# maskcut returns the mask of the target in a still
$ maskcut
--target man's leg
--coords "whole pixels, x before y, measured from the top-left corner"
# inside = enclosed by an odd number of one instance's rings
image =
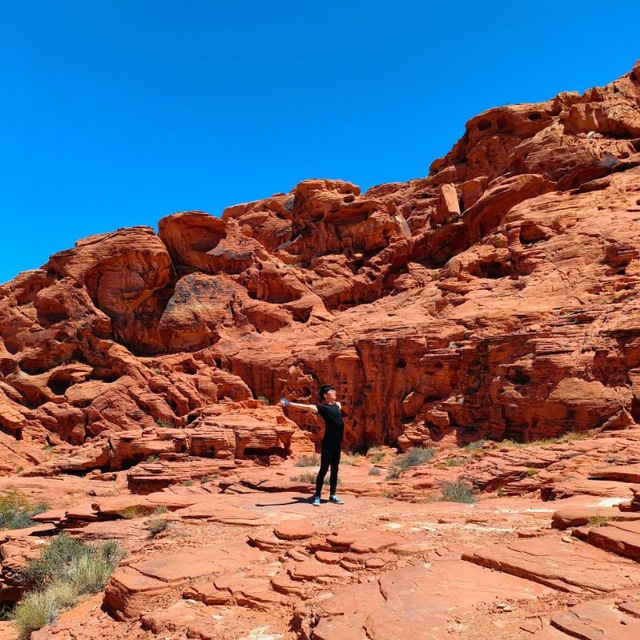
[[[341,443],[339,442],[332,446],[331,453],[331,461],[330,465],[331,469],[330,474],[330,496],[335,496],[337,488],[338,476],[338,472],[341,454]]]
[[[323,443],[321,449],[321,464],[316,479],[315,496],[320,497],[322,490],[324,480],[331,463],[332,458],[330,449]]]

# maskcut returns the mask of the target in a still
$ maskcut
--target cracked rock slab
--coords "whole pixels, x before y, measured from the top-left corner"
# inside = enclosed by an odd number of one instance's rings
[[[519,540],[505,545],[485,547],[468,554],[463,554],[463,559],[490,568],[538,582],[562,591],[578,593],[585,591],[605,593],[640,585],[640,566],[629,560],[613,556],[605,551],[570,538],[566,542],[563,538],[546,537]]]
[[[567,611],[558,614],[552,617],[551,622],[552,626],[574,638],[580,638],[586,640],[601,640],[608,638],[619,640],[637,640],[640,636],[640,621],[622,612],[611,602],[586,602],[573,607]]]
[[[317,610],[320,621],[313,631],[313,636],[323,640],[360,640],[364,637],[374,640],[450,640],[457,620],[461,614],[471,611],[482,604],[506,601],[533,600],[552,593],[549,589],[541,585],[506,574],[499,574],[484,568],[458,560],[446,560],[427,565],[420,565],[391,571],[382,575],[377,582],[350,586],[335,590],[334,597],[320,605]]]

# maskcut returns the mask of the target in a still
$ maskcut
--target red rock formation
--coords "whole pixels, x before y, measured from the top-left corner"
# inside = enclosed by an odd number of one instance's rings
[[[621,429],[640,420],[640,329],[636,294],[640,277],[640,141],[640,62],[632,72],[601,89],[561,94],[548,102],[495,108],[468,121],[464,135],[445,158],[434,161],[428,178],[374,187],[363,195],[357,186],[336,180],[306,180],[289,193],[226,209],[221,219],[199,212],[178,213],[160,220],[158,235],[142,226],[80,240],[73,249],[54,255],[42,269],[22,274],[0,289],[0,428],[21,467],[43,463],[42,445],[85,445],[87,452],[77,464],[67,461],[65,469],[116,468],[139,461],[143,449],[126,459],[112,453],[117,432],[150,433],[159,424],[204,431],[222,407],[262,396],[274,403],[282,394],[311,401],[321,380],[336,384],[347,414],[347,443],[356,446],[384,443],[405,447],[437,441],[464,443],[483,438],[530,440],[598,427]],[[272,411],[245,420],[247,433],[215,451],[287,452],[290,442]],[[291,411],[290,416],[314,439],[318,438],[315,419]]]

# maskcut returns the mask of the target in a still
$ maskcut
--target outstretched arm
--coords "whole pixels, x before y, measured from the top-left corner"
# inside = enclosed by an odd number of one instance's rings
[[[315,413],[319,413],[318,412],[316,405],[293,402],[290,402],[283,397],[278,404],[284,408],[288,406],[308,411]]]

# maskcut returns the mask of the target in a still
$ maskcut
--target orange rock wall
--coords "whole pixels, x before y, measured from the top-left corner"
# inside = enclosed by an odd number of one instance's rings
[[[640,62],[633,71],[607,86],[579,93],[564,93],[545,103],[494,108],[470,120],[462,137],[447,156],[432,163],[429,177],[374,187],[364,194],[354,185],[338,180],[306,180],[290,193],[228,208],[220,219],[201,212],[178,213],[160,220],[158,234],[142,226],[80,240],[73,249],[56,254],[39,270],[23,273],[0,288],[0,428],[7,443],[22,438],[22,453],[33,465],[42,462],[41,447],[47,443],[94,444],[119,431],[154,428],[160,421],[182,428],[215,405],[263,397],[273,403],[282,395],[313,402],[319,383],[333,381],[345,405],[348,444],[356,446],[384,443],[405,447],[437,441],[464,443],[485,438],[537,439],[602,426],[621,428],[640,419],[640,330],[637,295],[640,270]],[[290,411],[289,415],[317,441],[319,426],[312,417]],[[267,418],[265,451],[278,441],[275,418]]]

